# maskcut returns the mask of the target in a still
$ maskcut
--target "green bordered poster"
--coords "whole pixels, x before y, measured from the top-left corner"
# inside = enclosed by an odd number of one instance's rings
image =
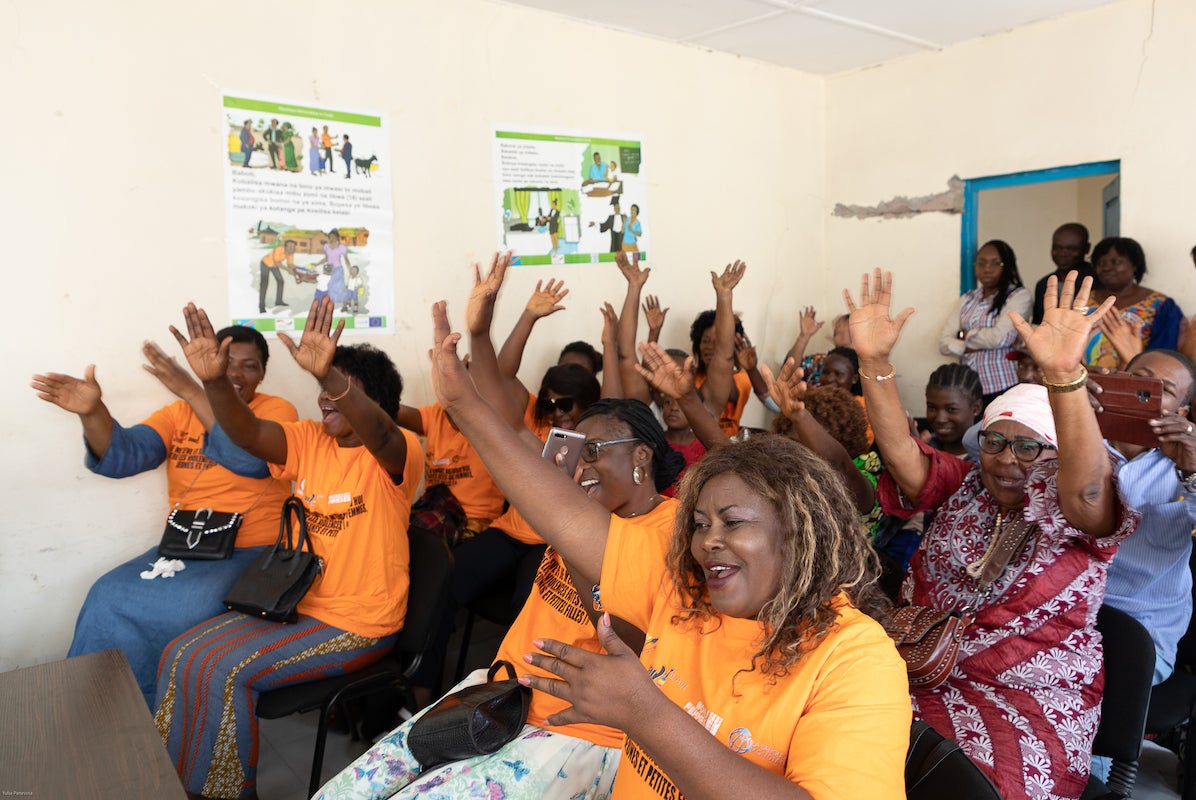
[[[649,248],[651,209],[646,199],[642,145],[638,137],[589,135],[580,133],[519,131],[499,127],[494,134],[497,218],[500,247],[514,252],[513,263],[525,265],[583,264],[614,260],[616,252],[626,252],[629,258],[646,260]]]
[[[313,301],[327,296],[335,305],[337,319],[345,319],[346,333],[393,333],[394,310],[393,217],[387,125],[383,115],[238,94],[222,97],[223,162],[225,167],[227,258],[230,315],[235,324],[248,324],[262,331],[302,330]]]

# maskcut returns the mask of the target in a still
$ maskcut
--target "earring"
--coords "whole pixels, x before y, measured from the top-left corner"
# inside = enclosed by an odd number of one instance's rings
[[[636,466],[633,470],[633,482],[637,485],[642,485],[643,481],[643,470],[641,466]]]

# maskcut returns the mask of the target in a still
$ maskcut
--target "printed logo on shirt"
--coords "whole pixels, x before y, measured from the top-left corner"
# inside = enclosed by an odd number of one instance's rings
[[[650,635],[646,635],[645,643],[641,651],[641,656],[645,656],[655,652],[660,638]]]
[[[433,464],[427,466],[425,473],[425,485],[429,486],[439,484],[444,484],[451,487],[463,480],[467,480],[473,478],[471,465],[455,467],[437,466],[443,462],[438,461]]]
[[[168,458],[176,468],[184,470],[202,470],[214,463],[203,454],[199,446],[195,446],[199,439],[176,436],[175,435]]]
[[[563,616],[579,625],[589,622],[588,615],[561,559],[554,553],[552,558],[547,558],[542,561],[535,580],[536,589],[548,605]]]
[[[783,764],[785,759],[783,754],[773,748],[754,742],[750,730],[745,727],[738,727],[731,731],[727,740],[728,747],[734,752],[741,755],[752,753],[758,757],[775,764]]]
[[[347,511],[329,514],[312,510],[309,505],[307,512],[307,527],[310,535],[334,538],[347,527],[351,518],[368,511],[363,496],[352,497],[351,505]]]
[[[663,800],[683,800],[684,796],[650,756],[643,752],[634,741],[627,737],[625,741],[623,750],[627,759],[645,785]]]
[[[663,687],[670,679],[683,689],[688,689],[688,684],[678,676],[673,669],[663,665],[659,667],[652,665],[648,668],[649,675],[655,683]]]
[[[722,717],[707,709],[701,701],[696,702],[698,703],[689,702],[684,706],[684,710],[692,717],[701,724],[713,735],[717,735],[718,730],[724,720]]]

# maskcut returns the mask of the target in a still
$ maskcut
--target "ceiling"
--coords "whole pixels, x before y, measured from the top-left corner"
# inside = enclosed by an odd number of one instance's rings
[[[959,43],[1039,21],[1106,4],[1115,0],[600,0],[506,0],[519,5],[541,9],[591,23],[679,43],[731,53],[819,75],[830,75],[873,65],[922,52],[940,50]]]

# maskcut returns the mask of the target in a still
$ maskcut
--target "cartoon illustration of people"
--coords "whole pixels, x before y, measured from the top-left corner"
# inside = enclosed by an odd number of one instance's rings
[[[593,158],[593,164],[590,166],[587,179],[583,181],[583,185],[607,180],[607,172],[600,153],[594,151]]]
[[[341,241],[339,229],[334,228],[329,233],[329,241],[323,245],[324,257],[312,266],[317,267],[326,263],[331,267],[330,278],[327,291],[333,302],[341,305],[341,310],[347,312],[349,308],[349,301],[356,298],[356,294],[348,290],[345,269],[352,266],[347,255],[348,246]]]
[[[243,167],[247,169],[250,168],[250,162],[255,143],[255,139],[251,129],[251,120],[246,119],[240,131],[240,148],[243,158]]]
[[[364,281],[359,274],[359,269],[356,265],[349,268],[349,274],[346,283],[350,296],[348,303],[348,312],[356,314],[360,311],[363,303],[365,290]]]
[[[260,264],[259,295],[259,313],[266,313],[265,301],[270,275],[274,277],[276,285],[275,302],[275,307],[288,307],[283,298],[284,283],[280,268],[285,268],[294,275],[295,267],[294,256],[296,248],[296,241],[288,239],[284,244],[274,247],[272,251],[262,258]]]
[[[309,171],[313,176],[324,175],[324,163],[320,151],[321,141],[316,127],[313,127],[309,139]]]
[[[350,179],[352,166],[352,145],[348,134],[343,134],[343,143],[340,152],[346,167],[345,179]]]
[[[642,225],[638,218],[640,209],[637,204],[632,204],[630,208],[631,212],[629,219],[627,220],[622,243],[622,251],[634,254],[632,258],[634,263],[638,263],[639,259],[639,253],[638,240],[642,235],[643,230]]]
[[[330,173],[333,169],[332,138],[329,132],[327,125],[324,125],[320,139],[324,154],[324,162],[321,168],[322,173],[326,168]]]
[[[267,149],[270,159],[270,169],[279,169],[279,159],[281,152],[281,146],[283,139],[283,132],[279,127],[279,120],[275,118],[271,120],[270,126],[264,133],[264,137],[268,145]]]
[[[551,200],[551,208],[546,218],[546,221],[551,241],[551,246],[550,255],[556,255],[558,251],[559,243],[560,214],[558,200]]]
[[[615,253],[620,252],[623,248],[624,234],[626,226],[626,215],[621,214],[618,196],[613,196],[611,203],[613,209],[611,215],[598,227],[601,232],[610,232],[611,239],[610,252]],[[596,223],[590,222],[589,227],[594,227]]]

